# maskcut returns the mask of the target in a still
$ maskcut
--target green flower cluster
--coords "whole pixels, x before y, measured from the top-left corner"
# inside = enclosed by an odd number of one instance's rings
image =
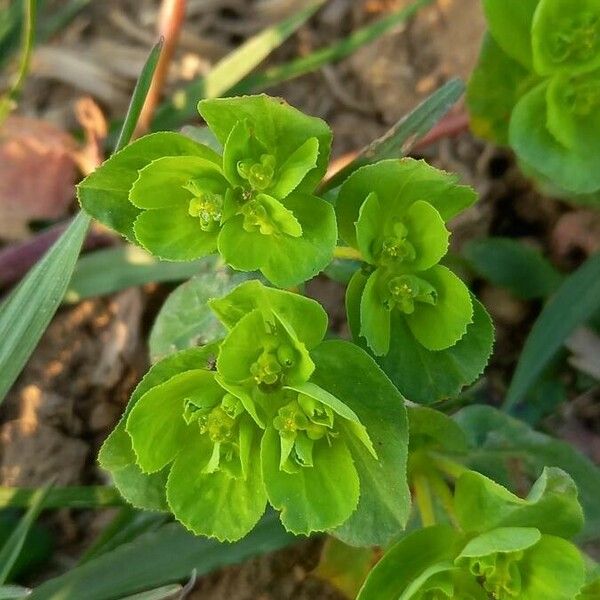
[[[157,256],[169,260],[192,260],[218,251],[229,265],[241,271],[259,271],[279,287],[294,285],[313,277],[330,262],[337,239],[335,217],[332,206],[312,194],[327,167],[332,133],[323,121],[303,114],[280,101],[264,96],[200,101],[199,109],[222,149],[221,153],[178,134],[160,133],[143,137],[113,156],[79,185],[79,198],[86,211]]]
[[[360,169],[350,176],[341,188],[336,207],[340,233],[348,244],[360,251],[366,266],[355,274],[348,288],[347,304],[350,312],[352,306],[359,304],[360,334],[376,355],[387,355],[392,337],[392,316],[402,318],[419,344],[432,351],[443,350],[455,345],[465,334],[473,316],[473,306],[469,291],[462,281],[439,262],[447,254],[449,234],[444,223],[475,201],[475,193],[470,189],[456,184],[454,179],[420,161],[404,159],[384,161]]]
[[[355,464],[368,462],[380,470],[405,471],[406,450],[389,455],[385,448],[397,443],[393,438],[384,441],[381,458],[375,450],[370,434],[351,405],[360,412],[367,399],[356,390],[348,402],[348,392],[340,391],[344,401],[314,381],[320,354],[327,356],[329,345],[321,343],[327,328],[327,316],[317,302],[292,293],[269,288],[254,280],[243,283],[225,297],[211,301],[210,306],[229,332],[220,344],[213,370],[197,359],[197,366],[176,364],[164,378],[147,387],[129,408],[122,424],[131,444],[138,474],[115,478],[126,494],[143,476],[166,475],[166,504],[175,517],[194,533],[235,541],[249,532],[263,514],[267,501],[280,512],[284,527],[295,533],[329,530],[342,526],[359,507],[362,475]],[[352,348],[359,365],[355,377],[361,377],[361,369],[377,368],[367,356]],[[404,438],[403,424],[400,420],[396,440]],[[384,376],[379,374],[386,395],[390,390]],[[403,410],[402,399],[396,392],[397,410]],[[337,341],[333,347],[343,352],[346,344]],[[326,358],[324,368],[331,370]],[[399,510],[406,511],[401,500]]]
[[[525,169],[553,188],[553,192],[569,196],[592,194],[600,189],[600,0],[483,0],[490,31],[482,48],[480,60],[469,86],[469,101],[475,132],[499,142],[510,142]]]
[[[556,468],[545,469],[525,500],[478,473],[467,470],[457,481],[453,501],[457,527],[443,524],[429,527],[408,535],[388,551],[369,576],[359,595],[359,600],[541,600],[563,600],[588,597],[598,583],[586,581],[586,564],[583,556],[575,545],[569,541],[583,525],[583,515],[574,483],[566,473]]]

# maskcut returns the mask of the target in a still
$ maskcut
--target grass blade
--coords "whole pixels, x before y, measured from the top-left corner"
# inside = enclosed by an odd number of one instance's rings
[[[47,492],[44,504],[45,508],[94,508],[125,505],[125,502],[115,488],[108,486],[68,486],[64,487],[53,487]],[[12,507],[32,507],[40,488],[26,488],[0,487],[0,509]]]
[[[386,133],[363,149],[357,158],[324,183],[321,187],[321,193],[337,188],[352,172],[365,165],[389,158],[396,158],[406,155],[417,141],[427,133],[448,111],[457,101],[464,92],[464,84],[459,79],[452,79],[427,98]]]
[[[68,228],[43,257],[30,271],[17,288],[0,307],[0,338],[2,342],[0,349],[0,404],[34,349],[62,300],[66,291],[91,220],[87,214],[79,213]],[[128,144],[138,119],[160,54],[161,42],[153,48],[137,82],[117,144],[117,150]]]
[[[419,0],[399,11],[395,11],[356,31],[336,43],[284,64],[271,67],[263,72],[249,75],[228,91],[228,95],[237,95],[260,91],[269,87],[314,71],[327,64],[338,62],[353,53],[361,47],[374,41],[395,27],[411,18],[418,10],[432,2],[432,0]]]
[[[217,97],[223,94],[236,84],[266,58],[272,51],[278,47],[317,11],[325,0],[314,0],[307,6],[290,17],[273,26],[267,28],[251,38],[216,64],[209,73],[175,94],[172,100],[162,105],[157,111],[152,124],[152,130],[161,130],[175,128],[187,120],[197,115],[196,107],[199,99]]]
[[[129,596],[121,600],[163,600],[174,599],[184,588],[180,585],[176,584],[174,585],[164,586],[153,590]]]
[[[120,150],[129,143],[136,126],[150,87],[155,70],[158,63],[163,44],[162,40],[153,47],[138,79],[131,98],[123,125],[115,147],[115,152]]]
[[[0,600],[21,600],[26,598],[30,593],[30,589],[15,585],[4,585],[0,587]]]
[[[0,550],[0,585],[5,583],[20,553],[23,546],[29,530],[44,506],[44,501],[50,488],[48,486],[37,490],[31,499],[30,507],[10,536],[6,541]]]
[[[118,247],[95,251],[80,258],[75,268],[72,278],[65,296],[65,303],[77,302],[87,298],[109,294],[130,287],[159,282],[182,281],[207,270],[214,263],[214,259],[204,259],[188,262],[173,262],[161,261],[139,248],[131,245],[127,245]]]
[[[32,269],[10,296],[0,307],[0,378],[0,404],[16,379],[34,349],[57,309],[66,290],[91,219],[81,212],[40,261]]]
[[[143,535],[131,542],[73,569],[66,573],[43,584],[34,590],[29,600],[108,600],[125,596],[188,579],[194,570],[201,576],[224,566],[240,563],[252,556],[267,553],[286,546],[294,542],[296,538],[284,531],[275,513],[269,513],[244,540],[231,544],[224,544],[212,539],[197,537],[185,531],[183,527],[175,523],[168,524],[155,531]]]
[[[509,388],[503,409],[514,413],[517,406],[524,398],[546,366],[559,350],[568,336],[580,325],[589,320],[600,309],[600,253],[590,258],[576,271],[565,280],[556,293],[549,301],[536,321],[526,341]]]

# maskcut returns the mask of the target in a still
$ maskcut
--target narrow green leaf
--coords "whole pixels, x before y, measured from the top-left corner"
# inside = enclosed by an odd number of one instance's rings
[[[251,533],[242,540],[233,544],[221,544],[214,540],[196,537],[185,531],[183,527],[174,523],[163,526],[159,530],[142,535],[133,542],[121,546],[112,552],[103,555],[43,584],[34,590],[29,600],[111,600],[152,588],[188,579],[194,569],[201,576],[224,566],[240,563],[251,557],[273,551],[293,543],[295,538],[285,532],[280,525],[276,514],[272,513],[262,519]]]
[[[4,584],[21,551],[30,528],[33,524],[44,506],[44,501],[50,487],[45,487],[37,490],[32,498],[31,504],[28,510],[10,536],[5,542],[0,550],[0,584]]]
[[[159,41],[152,49],[137,81],[131,98],[122,128],[115,147],[115,152],[119,151],[128,144],[132,136],[148,93],[157,64],[162,50],[163,42]]]
[[[90,222],[90,217],[81,212],[73,221],[69,227],[31,271],[11,295],[0,307],[0,338],[3,342],[0,346],[0,403],[1,403],[34,349],[57,309],[65,292]]]
[[[212,98],[220,96],[237,83],[269,55],[272,51],[278,47],[319,9],[325,0],[314,0],[304,8],[276,25],[267,28],[251,38],[216,64],[206,76],[196,81],[185,88],[176,92],[171,100],[158,109],[152,123],[152,130],[161,130],[174,128],[196,115],[196,107],[199,98]]]
[[[342,40],[289,62],[271,67],[262,72],[251,75],[245,78],[228,91],[228,95],[240,95],[264,90],[280,83],[314,71],[327,64],[337,62],[350,55],[360,48],[379,38],[392,29],[407,21],[421,8],[431,3],[432,0],[419,0],[402,9],[391,13],[353,32]]]
[[[64,299],[68,303],[75,303],[87,298],[110,294],[126,288],[161,282],[182,281],[198,274],[209,271],[214,267],[215,259],[210,257],[189,262],[170,262],[157,259],[139,247],[127,245],[95,251],[80,258],[76,265]]]
[[[113,506],[120,506],[126,503],[115,488],[108,486],[67,486],[65,487],[54,487],[49,490],[44,501],[45,508],[95,508]],[[10,507],[28,507],[33,505],[40,488],[0,487],[0,509]]]
[[[358,157],[321,186],[321,193],[335,189],[352,173],[361,167],[385,159],[402,157],[410,151],[416,141],[424,136],[448,111],[457,101],[464,92],[464,84],[458,79],[452,79],[437,90],[397,123],[386,133],[363,149]]]
[[[523,299],[545,298],[555,291],[560,284],[562,276],[550,262],[542,255],[540,251],[516,240],[508,238],[493,237],[474,240],[467,243],[463,249],[463,253],[471,268],[479,275],[496,286],[505,287],[516,296]]]
[[[547,304],[532,328],[524,347],[508,391],[503,410],[514,411],[538,378],[548,363],[562,346],[565,340],[574,329],[591,318],[600,306],[600,253],[588,259],[577,271],[567,278]]]
[[[122,598],[122,600],[165,600],[178,598],[180,593],[183,589],[181,585],[175,584],[173,585],[163,586],[150,591],[143,592]]]
[[[22,600],[28,597],[31,591],[30,589],[15,585],[8,585],[4,586],[0,586],[0,600]]]

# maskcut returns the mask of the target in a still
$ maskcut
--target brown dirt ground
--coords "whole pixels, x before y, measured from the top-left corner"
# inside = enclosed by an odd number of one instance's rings
[[[40,485],[57,473],[61,484],[86,484],[107,482],[93,460],[100,444],[117,420],[135,383],[147,367],[146,333],[169,288],[148,286],[60,310],[0,411],[0,485]],[[438,0],[415,19],[341,62],[271,90],[305,111],[326,118],[335,132],[335,156],[363,147],[447,79],[456,75],[466,79],[475,62],[484,25],[479,0]],[[74,103],[81,95],[93,95],[108,118],[123,115],[134,81],[154,37],[157,3],[149,0],[94,0],[59,37],[37,50],[20,114],[45,120],[67,131],[75,126]],[[597,241],[598,218],[540,197],[519,174],[510,155],[465,135],[442,141],[422,153],[437,166],[457,172],[480,192],[481,202],[454,225],[454,246],[457,250],[465,240],[490,234],[516,236],[540,248],[561,268],[571,268],[592,252]],[[246,37],[301,6],[300,0],[189,0],[189,15],[168,82],[168,93],[184,80],[198,76]],[[216,600],[338,598],[342,595],[309,574],[318,560],[320,542],[310,542],[221,571],[199,581],[191,598]],[[478,281],[475,287],[492,314],[498,328],[496,352],[483,382],[492,402],[501,399],[520,348],[539,306],[520,302],[503,291]],[[309,52],[380,16],[385,12],[408,4],[407,0],[330,0],[325,8],[275,53],[274,62]],[[64,511],[47,520],[59,541],[53,566],[42,577],[70,563],[107,520],[106,513]],[[588,427],[593,398],[575,401],[562,423],[571,440],[595,448],[600,459],[600,443]],[[318,279],[311,288],[327,307],[337,328],[343,328],[343,289],[324,279]]]

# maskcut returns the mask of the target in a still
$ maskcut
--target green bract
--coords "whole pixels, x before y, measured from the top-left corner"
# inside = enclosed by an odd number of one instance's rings
[[[476,307],[467,288],[459,278],[439,263],[447,252],[449,236],[445,223],[474,202],[476,197],[471,189],[457,184],[454,178],[419,161],[405,159],[384,161],[359,169],[342,185],[336,207],[340,232],[345,241],[360,252],[366,264],[353,277],[348,287],[346,301],[349,323],[355,339],[363,338],[389,375],[412,400],[431,402],[472,380],[481,372],[491,348],[491,337],[481,345],[476,340],[482,329],[487,329],[487,315],[481,306]],[[421,364],[413,368],[405,364],[399,369],[398,348],[405,349],[410,356],[422,353],[431,355],[433,368],[446,362],[448,353],[459,344],[473,347],[471,354],[463,352],[470,364],[460,370],[458,381],[453,378],[439,390],[426,389],[427,381],[435,380]],[[405,378],[414,376],[417,380],[415,386]]]
[[[290,286],[309,279],[325,267],[331,259],[337,238],[334,211],[328,203],[312,194],[326,170],[331,142],[331,132],[323,121],[303,114],[279,100],[263,96],[201,101],[199,110],[223,148],[222,156],[201,144],[174,133],[158,133],[141,138],[113,156],[79,185],[79,197],[84,210],[160,258],[171,260],[192,260],[218,251],[229,265],[241,271],[259,271],[278,286]]]
[[[284,527],[295,533],[340,529],[339,536],[357,543],[383,543],[399,532],[407,517],[408,497],[405,480],[406,458],[406,419],[402,398],[365,354],[343,342],[321,343],[327,327],[326,314],[315,301],[291,293],[265,287],[256,280],[240,284],[229,295],[211,302],[211,306],[228,331],[212,364],[183,358],[204,357],[207,352],[199,349],[180,352],[155,365],[148,375],[161,374],[135,394],[123,420],[102,449],[101,463],[115,474],[117,484],[127,498],[145,507],[153,502],[138,501],[151,480],[153,492],[166,482],[166,503],[176,518],[195,533],[230,540],[238,539],[250,531],[264,512],[267,500],[280,511]],[[396,416],[392,433],[378,413],[384,397],[388,413]],[[353,387],[338,387],[330,382],[332,372],[335,380],[348,379]],[[357,378],[370,384],[369,399],[356,384]],[[393,490],[396,506],[388,509],[385,495]],[[378,477],[388,478],[389,489],[380,490]],[[372,528],[362,528],[363,521],[370,518]],[[114,458],[121,451],[120,462]]]
[[[600,154],[598,144],[600,131],[600,0],[485,0],[484,5],[489,27],[477,67],[470,82],[468,95],[473,127],[476,133],[500,143],[511,143],[525,171],[554,193],[583,201],[593,200],[594,194],[600,190]]]
[[[581,513],[573,483],[567,474],[557,469],[546,469],[525,501],[478,473],[468,471],[457,480],[454,498],[457,526],[437,525],[412,533],[390,549],[369,576],[359,596],[359,600],[440,600],[449,599],[472,600],[512,600],[570,600],[585,590],[585,562],[578,549],[569,540],[582,525]],[[558,516],[561,524],[553,522]]]

